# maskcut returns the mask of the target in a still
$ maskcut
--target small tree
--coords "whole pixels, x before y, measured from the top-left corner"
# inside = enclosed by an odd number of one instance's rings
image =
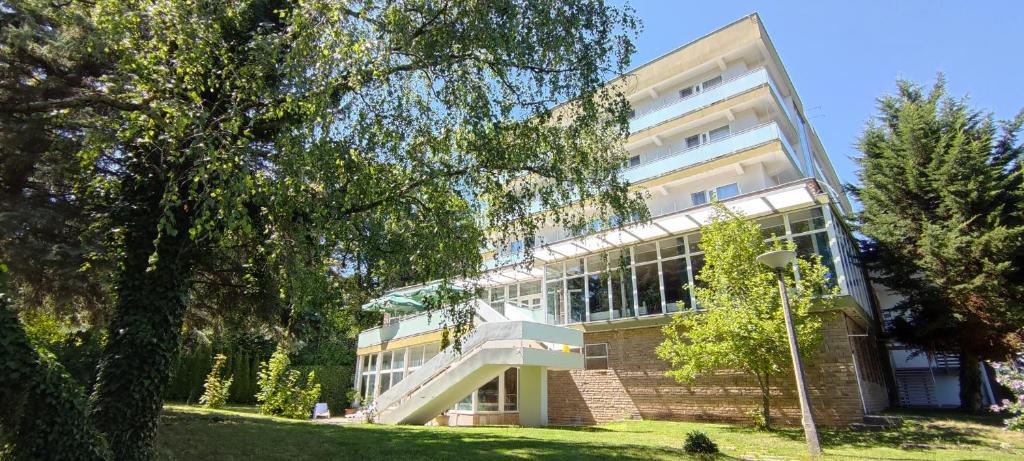
[[[259,391],[257,395],[261,413],[275,415],[295,419],[304,419],[310,416],[314,405],[321,394],[321,386],[317,383],[315,372],[310,371],[304,382],[298,370],[290,369],[290,360],[287,353],[280,345],[275,351],[268,362],[262,365],[258,375]]]
[[[221,408],[226,404],[230,389],[234,376],[230,376],[226,379],[222,378],[222,374],[227,358],[224,354],[217,354],[214,359],[214,364],[204,383],[204,392],[200,399],[200,404],[207,408]]]
[[[761,391],[764,427],[770,427],[771,379],[791,367],[788,341],[776,276],[771,270],[755,261],[756,256],[770,250],[793,249],[793,244],[782,240],[766,241],[758,225],[716,203],[713,221],[703,229],[700,246],[705,253],[705,265],[696,278],[703,284],[693,287],[702,312],[678,312],[664,329],[665,340],[657,349],[658,356],[671,364],[671,370],[665,374],[683,383],[691,383],[700,375],[723,369],[740,370],[755,377]],[[828,270],[816,256],[808,259],[798,258],[799,279],[787,270],[787,286],[791,287],[790,302],[799,346],[802,354],[807,356],[816,350],[821,340],[822,316],[810,313],[814,305],[828,311],[830,298],[822,295],[836,293],[828,284]]]

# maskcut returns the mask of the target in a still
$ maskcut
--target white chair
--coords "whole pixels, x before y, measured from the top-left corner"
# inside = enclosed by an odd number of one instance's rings
[[[321,416],[326,416],[324,417],[331,418],[327,403],[318,403],[314,406],[312,419],[315,419]]]

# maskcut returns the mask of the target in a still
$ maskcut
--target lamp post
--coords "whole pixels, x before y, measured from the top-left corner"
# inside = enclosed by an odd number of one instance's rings
[[[789,264],[795,261],[796,255],[794,251],[788,250],[778,250],[765,253],[756,257],[757,261],[773,269],[777,276],[784,314],[791,355],[802,414],[802,422],[809,453],[815,456],[819,456],[821,452],[816,426],[811,409],[810,400],[806,388],[805,379],[789,303],[783,272]]]

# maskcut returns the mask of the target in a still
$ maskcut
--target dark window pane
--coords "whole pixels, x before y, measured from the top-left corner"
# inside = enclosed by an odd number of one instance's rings
[[[634,317],[633,300],[633,295],[631,271],[628,267],[623,271],[615,271],[610,278],[613,314],[614,318]]]
[[[689,249],[691,253],[703,251],[700,248],[701,233],[695,233],[687,236]]]
[[[685,258],[678,258],[680,259],[666,260],[662,262],[663,279],[664,281],[666,306],[668,312],[673,312],[685,308],[689,308],[691,303],[688,285],[689,283],[686,260]]]
[[[517,411],[518,383],[518,369],[513,367],[506,370],[504,374],[504,382],[505,396],[504,411]]]
[[[821,257],[821,263],[829,269],[829,276],[828,278],[829,286],[835,286],[837,282],[837,275],[832,253],[829,245],[827,232],[820,232],[822,233],[813,234],[816,248],[816,253]]]
[[[678,237],[674,238],[659,241],[660,253],[662,258],[667,258],[682,255],[685,253],[685,239],[682,237]]]
[[[659,285],[658,264],[647,264],[635,267],[637,280],[639,311],[640,315],[658,314],[662,312],[660,290]]]
[[[594,274],[587,277],[589,294],[588,303],[589,301],[589,321],[605,320],[609,320],[609,307],[607,277],[605,274]]]
[[[574,323],[583,322],[585,309],[584,290],[584,277],[575,277],[577,278],[568,279],[567,284],[568,304],[570,317],[569,322]]]
[[[478,389],[478,394],[477,411],[499,411],[499,378],[495,377],[494,379]]]
[[[565,323],[564,294],[563,281],[552,282],[547,284],[547,323],[559,325]]]
[[[814,208],[812,209],[799,211],[791,213],[788,216],[792,233],[796,234],[824,228],[824,217],[820,208]]]
[[[634,249],[634,255],[636,263],[655,261],[657,257],[656,245],[653,243],[638,244]]]
[[[782,216],[772,216],[770,217],[762,218],[757,221],[761,227],[762,233],[766,239],[768,238],[784,236],[785,234],[785,224]]]

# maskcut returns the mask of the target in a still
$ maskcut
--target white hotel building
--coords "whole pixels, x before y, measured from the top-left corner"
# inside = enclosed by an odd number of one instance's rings
[[[877,306],[856,260],[856,248],[842,217],[852,210],[828,156],[806,117],[804,107],[757,14],[741,19],[631,71],[625,77],[634,111],[626,147],[632,155],[621,175],[635,187],[647,189],[651,221],[573,235],[560,228],[543,229],[534,241],[535,264],[524,268],[519,254],[488,254],[482,297],[474,302],[480,321],[460,353],[439,350],[439,316],[415,312],[415,299],[430,287],[413,287],[388,294],[413,303],[372,303],[368,308],[386,307],[392,315],[385,325],[360,333],[356,385],[363,404],[378,422],[425,424],[590,424],[626,418],[740,420],[761,403],[756,384],[744,375],[722,371],[685,387],[664,376],[667,366],[653,352],[661,338],[661,328],[676,311],[694,309],[695,300],[687,289],[704,263],[699,244],[701,226],[707,222],[715,199],[761,223],[767,234],[785,235],[805,255],[820,254],[841,294],[835,318],[824,327],[825,342],[808,371],[815,415],[822,424],[847,424],[888,405],[887,389],[875,342]],[[775,398],[778,419],[794,422],[800,420],[794,390],[782,379]],[[607,261],[625,261],[628,271],[608,275]]]

